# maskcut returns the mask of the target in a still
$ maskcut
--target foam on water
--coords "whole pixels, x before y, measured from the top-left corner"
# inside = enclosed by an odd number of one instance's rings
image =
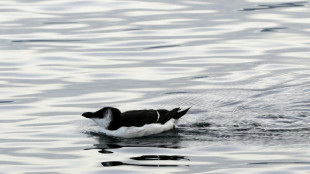
[[[173,129],[174,125],[176,124],[176,120],[174,119],[169,120],[169,121],[162,125],[163,124],[149,124],[145,125],[142,127],[122,127],[118,129],[113,131],[105,129],[106,128],[99,127],[98,132],[99,133],[103,133],[110,136],[126,138],[134,138],[138,137],[147,136],[155,134],[157,134]]]

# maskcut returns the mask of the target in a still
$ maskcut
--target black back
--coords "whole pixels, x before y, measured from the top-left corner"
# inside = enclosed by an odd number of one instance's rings
[[[129,111],[122,113],[123,117],[123,126],[128,126],[126,127],[133,126],[140,127],[146,125],[144,124],[148,124],[155,123],[156,122],[158,115],[157,117],[157,112],[154,110],[131,110],[133,111]]]

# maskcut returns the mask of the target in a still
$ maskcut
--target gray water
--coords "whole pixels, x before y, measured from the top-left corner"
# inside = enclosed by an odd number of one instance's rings
[[[151,0],[147,1],[95,0],[63,0],[1,0],[0,8],[0,173],[180,173],[310,173],[310,153],[309,149],[310,127],[310,1],[268,0],[239,0],[223,1],[185,0],[175,1]],[[92,122],[80,116],[83,112],[96,110],[105,106],[112,106],[124,111],[133,109],[180,108],[192,107],[188,114],[181,119],[176,130],[152,136],[132,139],[116,138],[94,133],[95,126]]]

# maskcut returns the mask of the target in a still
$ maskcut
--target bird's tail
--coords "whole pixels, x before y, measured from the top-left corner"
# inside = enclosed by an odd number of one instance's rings
[[[181,108],[176,108],[171,111],[173,113],[173,117],[174,119],[178,119],[185,115],[188,111],[190,108],[188,108],[182,111],[178,112],[180,109]]]

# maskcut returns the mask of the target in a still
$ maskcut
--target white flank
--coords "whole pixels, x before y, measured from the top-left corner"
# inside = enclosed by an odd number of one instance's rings
[[[128,138],[133,138],[145,136],[162,133],[162,132],[167,131],[173,128],[175,124],[175,120],[173,119],[171,119],[163,125],[161,124],[155,123],[157,124],[149,124],[145,125],[142,127],[122,127],[118,129],[113,131],[100,127],[98,131],[100,132],[98,133],[103,133],[110,136]]]

